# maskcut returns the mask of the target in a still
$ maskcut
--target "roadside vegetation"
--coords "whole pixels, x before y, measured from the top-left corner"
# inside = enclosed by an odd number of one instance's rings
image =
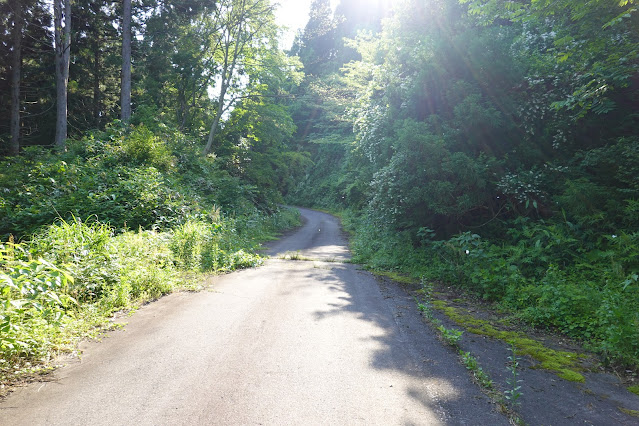
[[[128,311],[177,289],[197,289],[204,275],[260,265],[260,242],[273,238],[278,231],[300,223],[297,211],[281,207],[282,196],[298,178],[310,158],[290,145],[296,128],[287,105],[290,90],[298,84],[302,75],[299,61],[278,49],[273,5],[268,0],[167,2],[106,2],[58,0],[54,1],[0,1],[0,50],[0,93],[7,94],[0,102],[0,376],[1,383],[47,366],[60,352],[73,351],[79,339],[97,334],[118,311]]]
[[[387,20],[367,21],[343,10],[348,25],[326,13],[308,26],[298,54],[311,72],[300,87],[305,100],[293,110],[303,147],[312,153],[313,166],[289,197],[290,202],[339,212],[352,237],[353,261],[380,270],[458,287],[492,303],[504,316],[569,336],[600,355],[606,364],[637,371],[639,362],[639,138],[638,104],[639,47],[637,3],[633,1],[613,2],[593,1],[559,2],[406,0],[398,3]],[[320,25],[324,30],[322,37],[314,37]],[[321,62],[322,52],[333,52]]]
[[[79,339],[94,335],[109,324],[114,312],[132,309],[177,289],[196,290],[206,273],[224,272],[259,265],[263,261],[258,252],[261,242],[273,238],[278,231],[299,224],[299,212],[278,207],[254,186],[222,170],[217,159],[200,157],[195,142],[179,132],[162,125],[152,131],[143,125],[127,127],[116,124],[105,131],[92,133],[79,141],[70,141],[68,151],[62,154],[31,147],[24,156],[0,160],[0,210],[2,214],[0,257],[0,380],[4,382],[47,365],[61,352],[73,351]]]

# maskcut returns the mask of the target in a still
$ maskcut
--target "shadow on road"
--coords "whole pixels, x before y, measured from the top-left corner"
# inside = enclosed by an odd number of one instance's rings
[[[409,384],[402,390],[406,395],[431,411],[437,412],[445,424],[508,424],[505,417],[496,412],[489,399],[472,383],[466,370],[458,361],[456,353],[443,345],[424,322],[413,299],[397,286],[383,283],[367,272],[358,269],[357,265],[347,264],[315,264],[314,268],[306,271],[306,276],[301,282],[321,283],[333,296],[333,302],[326,304],[326,309],[314,311],[313,316],[316,321],[334,321],[338,327],[340,318],[348,317],[362,323],[363,332],[352,336],[343,336],[336,332],[335,338],[355,339],[359,347],[372,349],[368,365],[375,370],[405,377]]]

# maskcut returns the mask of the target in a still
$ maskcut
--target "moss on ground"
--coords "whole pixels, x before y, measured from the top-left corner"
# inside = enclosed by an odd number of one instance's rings
[[[632,385],[634,386],[629,386],[627,389],[631,392],[639,396],[639,385]]]
[[[579,366],[579,360],[584,356],[571,352],[554,350],[546,347],[538,341],[529,338],[523,333],[519,332],[499,330],[488,322],[460,312],[457,308],[447,305],[445,301],[436,300],[431,303],[434,308],[439,310],[460,326],[473,334],[483,335],[502,340],[510,345],[514,346],[518,355],[528,355],[540,363],[537,368],[553,371],[560,377],[566,380],[581,383],[585,382],[584,376],[579,372],[583,369]]]
[[[420,281],[412,277],[402,274],[395,272],[376,270],[372,270],[371,272],[376,275],[386,277],[396,282],[403,284],[416,284]]]
[[[621,411],[624,413],[634,417],[639,417],[639,410],[634,410],[626,409],[622,407],[618,407],[620,411]]]

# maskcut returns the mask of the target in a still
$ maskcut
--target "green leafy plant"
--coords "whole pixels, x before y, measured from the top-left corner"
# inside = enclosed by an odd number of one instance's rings
[[[516,354],[516,349],[510,345],[509,350],[511,354],[508,357],[508,363],[507,368],[510,374],[509,378],[506,380],[509,387],[504,393],[506,398],[512,406],[516,406],[521,403],[519,400],[523,394],[520,390],[522,381],[519,377],[519,359]]]
[[[458,347],[460,341],[464,331],[452,329],[447,328],[440,324],[437,328],[440,332],[442,337],[447,344],[454,347]]]
[[[41,258],[33,259],[28,251],[23,246],[10,243],[0,245],[0,353],[11,360],[26,353],[30,355],[39,354],[46,349],[47,343],[33,338],[30,331],[34,328],[61,324],[68,312],[77,302],[67,294],[68,287],[74,281],[69,271],[57,267]]]
[[[494,384],[492,380],[489,376],[479,365],[476,358],[469,352],[465,352],[460,350],[459,354],[465,367],[471,372],[478,383],[481,387],[491,391],[494,387]]]

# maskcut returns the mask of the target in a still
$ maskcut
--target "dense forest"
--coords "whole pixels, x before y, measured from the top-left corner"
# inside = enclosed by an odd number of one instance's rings
[[[295,139],[314,161],[300,184],[288,195],[291,202],[339,211],[353,236],[351,243],[357,261],[381,270],[401,272],[424,280],[452,284],[494,303],[514,319],[567,334],[600,353],[605,361],[637,366],[639,359],[639,40],[639,18],[636,1],[593,1],[412,0],[395,3],[392,11],[378,9],[379,16],[356,14],[364,5],[348,1],[331,16],[325,2],[315,2],[316,10],[293,50],[303,62],[306,76],[290,109],[298,128]]]
[[[312,0],[309,20],[287,52],[279,46],[274,4],[266,0],[181,0],[104,2],[80,0],[0,0],[0,239],[0,372],[6,377],[50,356],[115,311],[164,294],[192,274],[257,265],[261,260],[254,250],[276,230],[296,223],[295,213],[279,207],[283,203],[327,209],[339,214],[350,233],[355,260],[373,269],[398,272],[423,281],[451,284],[490,302],[515,320],[566,334],[600,354],[604,361],[636,369],[639,365],[639,15],[636,0],[403,0],[398,2],[342,0],[333,11],[329,0]]]

